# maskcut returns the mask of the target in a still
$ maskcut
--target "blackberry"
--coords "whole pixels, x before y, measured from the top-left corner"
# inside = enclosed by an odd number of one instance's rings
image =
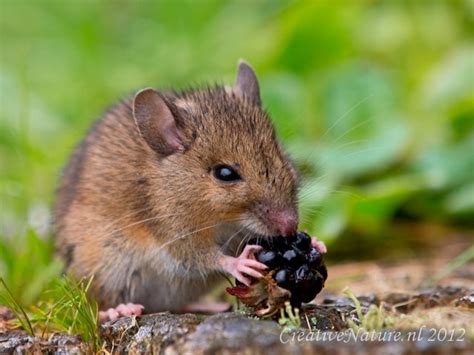
[[[270,267],[270,268],[274,268],[278,266],[281,261],[278,259],[280,259],[278,254],[274,251],[270,250],[263,250],[262,252],[258,253],[257,257],[257,261],[258,261]]]
[[[317,268],[321,265],[322,261],[322,255],[316,248],[312,248],[306,256],[307,263],[313,268]]]
[[[290,301],[293,306],[300,307],[302,303],[311,302],[322,289],[327,278],[327,270],[324,264],[322,254],[311,245],[311,239],[309,235],[300,231],[296,235],[288,237],[280,236],[264,239],[261,238],[249,241],[249,244],[256,244],[263,247],[256,255],[256,259],[269,267],[269,272],[273,272],[273,278],[279,287],[283,288],[291,292],[291,296]]]
[[[295,250],[293,249],[288,249],[290,250],[286,250],[283,254],[282,257],[285,261],[285,264],[293,266],[297,266],[301,263],[302,257],[302,255]],[[271,267],[268,265],[267,265],[267,266]]]
[[[308,234],[307,234],[304,232],[297,232],[296,237],[296,238],[293,244],[301,250],[306,251],[310,250],[311,246],[311,239]]]
[[[288,269],[280,269],[274,274],[274,278],[278,285],[279,286],[287,289],[291,287],[293,280],[290,278],[294,275],[292,275],[290,270]]]

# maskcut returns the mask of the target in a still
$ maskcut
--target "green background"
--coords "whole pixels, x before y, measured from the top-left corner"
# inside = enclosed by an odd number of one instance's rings
[[[474,13],[474,1],[198,1],[52,1],[0,0],[1,88],[0,123],[0,254],[0,271],[20,288],[23,274],[55,273],[57,268],[51,265],[51,245],[49,237],[50,208],[60,171],[72,149],[95,119],[117,99],[144,87],[178,88],[209,83],[233,83],[239,57],[253,64],[260,79],[264,105],[271,114],[282,139],[303,172],[304,182],[301,197],[302,225],[329,243],[334,256],[372,257],[385,254],[396,225],[402,222],[438,224],[465,230],[471,228],[474,215],[474,49],[472,40]],[[20,260],[37,265],[35,271],[21,265]],[[350,240],[357,248],[346,248]]]

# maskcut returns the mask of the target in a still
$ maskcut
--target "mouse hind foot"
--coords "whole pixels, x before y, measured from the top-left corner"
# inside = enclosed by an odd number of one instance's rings
[[[123,317],[128,317],[133,315],[137,316],[141,315],[144,308],[142,305],[130,303],[125,304],[121,304],[114,308],[110,308],[104,311],[99,311],[99,318],[100,322],[113,321]]]

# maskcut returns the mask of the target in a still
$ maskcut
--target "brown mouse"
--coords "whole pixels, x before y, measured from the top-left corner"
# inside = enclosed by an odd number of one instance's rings
[[[298,221],[297,204],[298,176],[294,166],[277,140],[274,127],[261,104],[258,81],[252,68],[244,62],[240,62],[235,86],[231,87],[218,86],[179,92],[167,92],[145,89],[115,105],[93,126],[73,154],[64,172],[55,207],[55,229],[57,252],[65,261],[67,271],[80,278],[94,276],[91,290],[102,310],[122,304],[104,315],[110,318],[141,312],[142,305],[147,312],[164,311],[178,311],[204,294],[219,280],[221,272],[226,272],[246,284],[250,282],[248,276],[258,277],[265,266],[250,257],[258,246],[248,246],[236,257],[245,241],[256,236],[291,235],[296,232]]]

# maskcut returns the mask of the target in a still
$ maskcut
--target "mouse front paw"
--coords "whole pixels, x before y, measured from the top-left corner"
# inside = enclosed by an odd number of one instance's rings
[[[311,243],[312,247],[316,248],[320,253],[324,254],[327,252],[327,248],[324,242],[320,241],[317,237],[311,237]]]
[[[262,247],[257,245],[246,245],[240,256],[237,257],[225,256],[222,257],[220,263],[223,269],[227,272],[233,276],[239,281],[244,284],[248,286],[251,284],[251,280],[248,276],[256,278],[261,278],[263,275],[258,271],[269,269],[266,265],[255,260],[253,257],[254,252],[262,249]]]
[[[116,320],[122,317],[128,317],[133,315],[138,316],[142,315],[143,306],[138,304],[129,303],[127,304],[121,304],[114,308],[109,308],[108,310],[99,312],[99,319],[101,322],[112,321]]]

